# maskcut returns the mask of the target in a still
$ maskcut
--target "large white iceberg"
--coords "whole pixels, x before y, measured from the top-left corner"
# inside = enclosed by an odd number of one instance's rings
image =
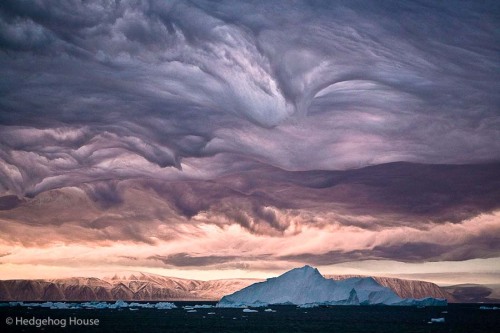
[[[447,305],[447,301],[443,299],[428,298],[420,299],[402,299],[390,289],[382,286],[372,278],[352,278],[338,281],[324,278],[316,268],[305,266],[301,268],[293,269],[276,278],[271,278],[263,282],[256,283],[232,294],[223,297],[216,307],[258,307],[273,304],[291,304],[303,307],[312,307],[320,305],[391,305],[414,306],[435,306]]]

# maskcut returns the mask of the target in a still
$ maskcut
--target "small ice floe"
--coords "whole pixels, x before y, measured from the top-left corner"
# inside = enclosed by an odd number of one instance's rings
[[[266,312],[275,312],[277,311],[269,308],[264,310]]]
[[[103,309],[108,308],[109,304],[105,302],[100,302],[93,301],[89,302],[85,302],[80,304],[81,308],[90,309]]]
[[[192,310],[188,310],[185,312],[190,313],[195,313],[198,311],[194,309],[190,309]]]
[[[128,307],[132,307],[136,308],[134,307],[149,308],[153,308],[154,306],[154,304],[146,303],[141,303],[133,302],[128,304]]]
[[[42,303],[24,303],[23,306],[36,306],[45,308],[56,309],[74,309],[79,307],[79,305],[77,304],[68,303],[64,302],[46,302]]]
[[[208,305],[204,304],[202,305],[191,305],[183,306],[183,309],[187,310],[198,309],[207,309],[214,308],[214,306],[212,305]]]
[[[140,309],[137,308],[129,308],[130,311],[136,311]]]
[[[259,311],[257,310],[255,310],[246,308],[242,310],[244,311],[242,312],[249,313],[255,313]]]
[[[162,310],[167,309],[171,309],[176,308],[176,305],[172,303],[168,302],[157,302],[154,307],[157,309],[161,309]]]
[[[320,303],[308,303],[306,304],[301,304],[296,307],[300,308],[315,308],[320,306]]]
[[[443,323],[445,322],[445,318],[441,317],[442,318],[431,318],[431,320],[427,323]]]
[[[208,312],[207,315],[214,315],[217,313],[213,312]]]
[[[126,302],[122,300],[118,300],[113,304],[111,304],[107,307],[112,309],[121,308],[125,308],[129,306],[130,305]],[[107,306],[107,303],[106,304]]]
[[[214,308],[214,306],[212,305],[205,304],[201,305],[194,305],[193,308],[198,309],[205,309]]]
[[[12,301],[10,302],[4,303],[0,303],[0,306],[5,307],[9,306],[10,307],[21,306],[25,306],[24,302],[20,301],[21,302],[16,301]]]
[[[493,307],[486,306],[482,306],[478,309],[483,310],[500,310],[500,307],[492,306]]]

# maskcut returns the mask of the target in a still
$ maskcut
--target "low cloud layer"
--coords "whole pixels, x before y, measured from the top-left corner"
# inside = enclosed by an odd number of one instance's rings
[[[50,190],[18,202],[10,196],[3,197],[4,206],[0,214],[2,251],[10,254],[4,260],[25,264],[32,262],[33,258],[23,257],[24,247],[51,252],[61,244],[66,248],[98,247],[92,259],[82,257],[82,261],[105,260],[135,266],[191,268],[199,267],[224,268],[274,269],[306,263],[318,265],[327,265],[360,260],[395,260],[407,262],[454,261],[498,257],[500,252],[499,164],[473,165],[427,165],[403,163],[394,163],[346,171],[289,172],[265,167],[210,180],[154,181],[145,179],[116,182],[101,182],[57,190]],[[124,245],[135,249],[126,256],[121,252]],[[79,250],[68,257],[74,260]],[[56,261],[65,259],[55,256]]]
[[[149,249],[127,264],[228,267],[267,267],[299,262],[326,264],[363,259],[389,259],[413,262],[500,257],[498,245],[500,197],[500,101],[498,73],[499,5],[494,1],[471,2],[397,1],[266,2],[202,1],[4,1],[0,4],[0,229],[5,262],[22,262],[10,246],[43,248],[58,244],[81,246],[129,243]],[[237,253],[219,243],[219,237],[236,228],[239,242],[251,244],[260,237],[270,243],[267,251],[258,252],[236,245]],[[332,246],[303,248],[294,252],[276,250],[281,246],[295,246],[326,241]],[[187,239],[200,241],[196,250],[172,246]],[[329,241],[334,233],[352,237],[351,245]],[[457,242],[452,237],[458,229],[468,233]],[[444,239],[432,237],[433,229],[449,236]],[[385,237],[386,232],[403,238]]]

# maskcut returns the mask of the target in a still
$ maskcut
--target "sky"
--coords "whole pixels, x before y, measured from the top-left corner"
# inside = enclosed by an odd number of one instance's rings
[[[329,274],[356,274],[416,277],[445,284],[465,282],[500,283],[500,2],[492,1],[122,1],[3,0],[0,4],[0,278],[48,278],[130,270],[197,279],[271,276],[308,263]]]

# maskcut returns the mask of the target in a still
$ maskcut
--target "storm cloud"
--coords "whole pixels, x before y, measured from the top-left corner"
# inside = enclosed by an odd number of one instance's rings
[[[7,0],[0,2],[0,220],[5,253],[14,243],[26,246],[49,246],[36,236],[43,229],[55,243],[108,245],[114,241],[156,247],[138,256],[143,265],[153,262],[180,267],[254,264],[263,259],[324,264],[366,259],[390,259],[414,262],[498,257],[500,194],[500,148],[499,5],[497,1],[436,2],[432,1],[249,1],[43,1]],[[349,234],[353,229],[376,239],[361,239],[350,248],[332,242],[330,248],[304,248],[301,253],[272,252],[288,239],[319,237],[313,230],[331,232],[334,228]],[[269,251],[227,254],[218,234],[237,232],[250,238],[269,237]],[[457,243],[450,239],[385,239],[383,233],[408,228],[417,235],[436,228],[450,235],[461,228],[472,233]],[[201,240],[196,251],[167,245],[190,238]],[[470,221],[489,221],[469,228]]]

